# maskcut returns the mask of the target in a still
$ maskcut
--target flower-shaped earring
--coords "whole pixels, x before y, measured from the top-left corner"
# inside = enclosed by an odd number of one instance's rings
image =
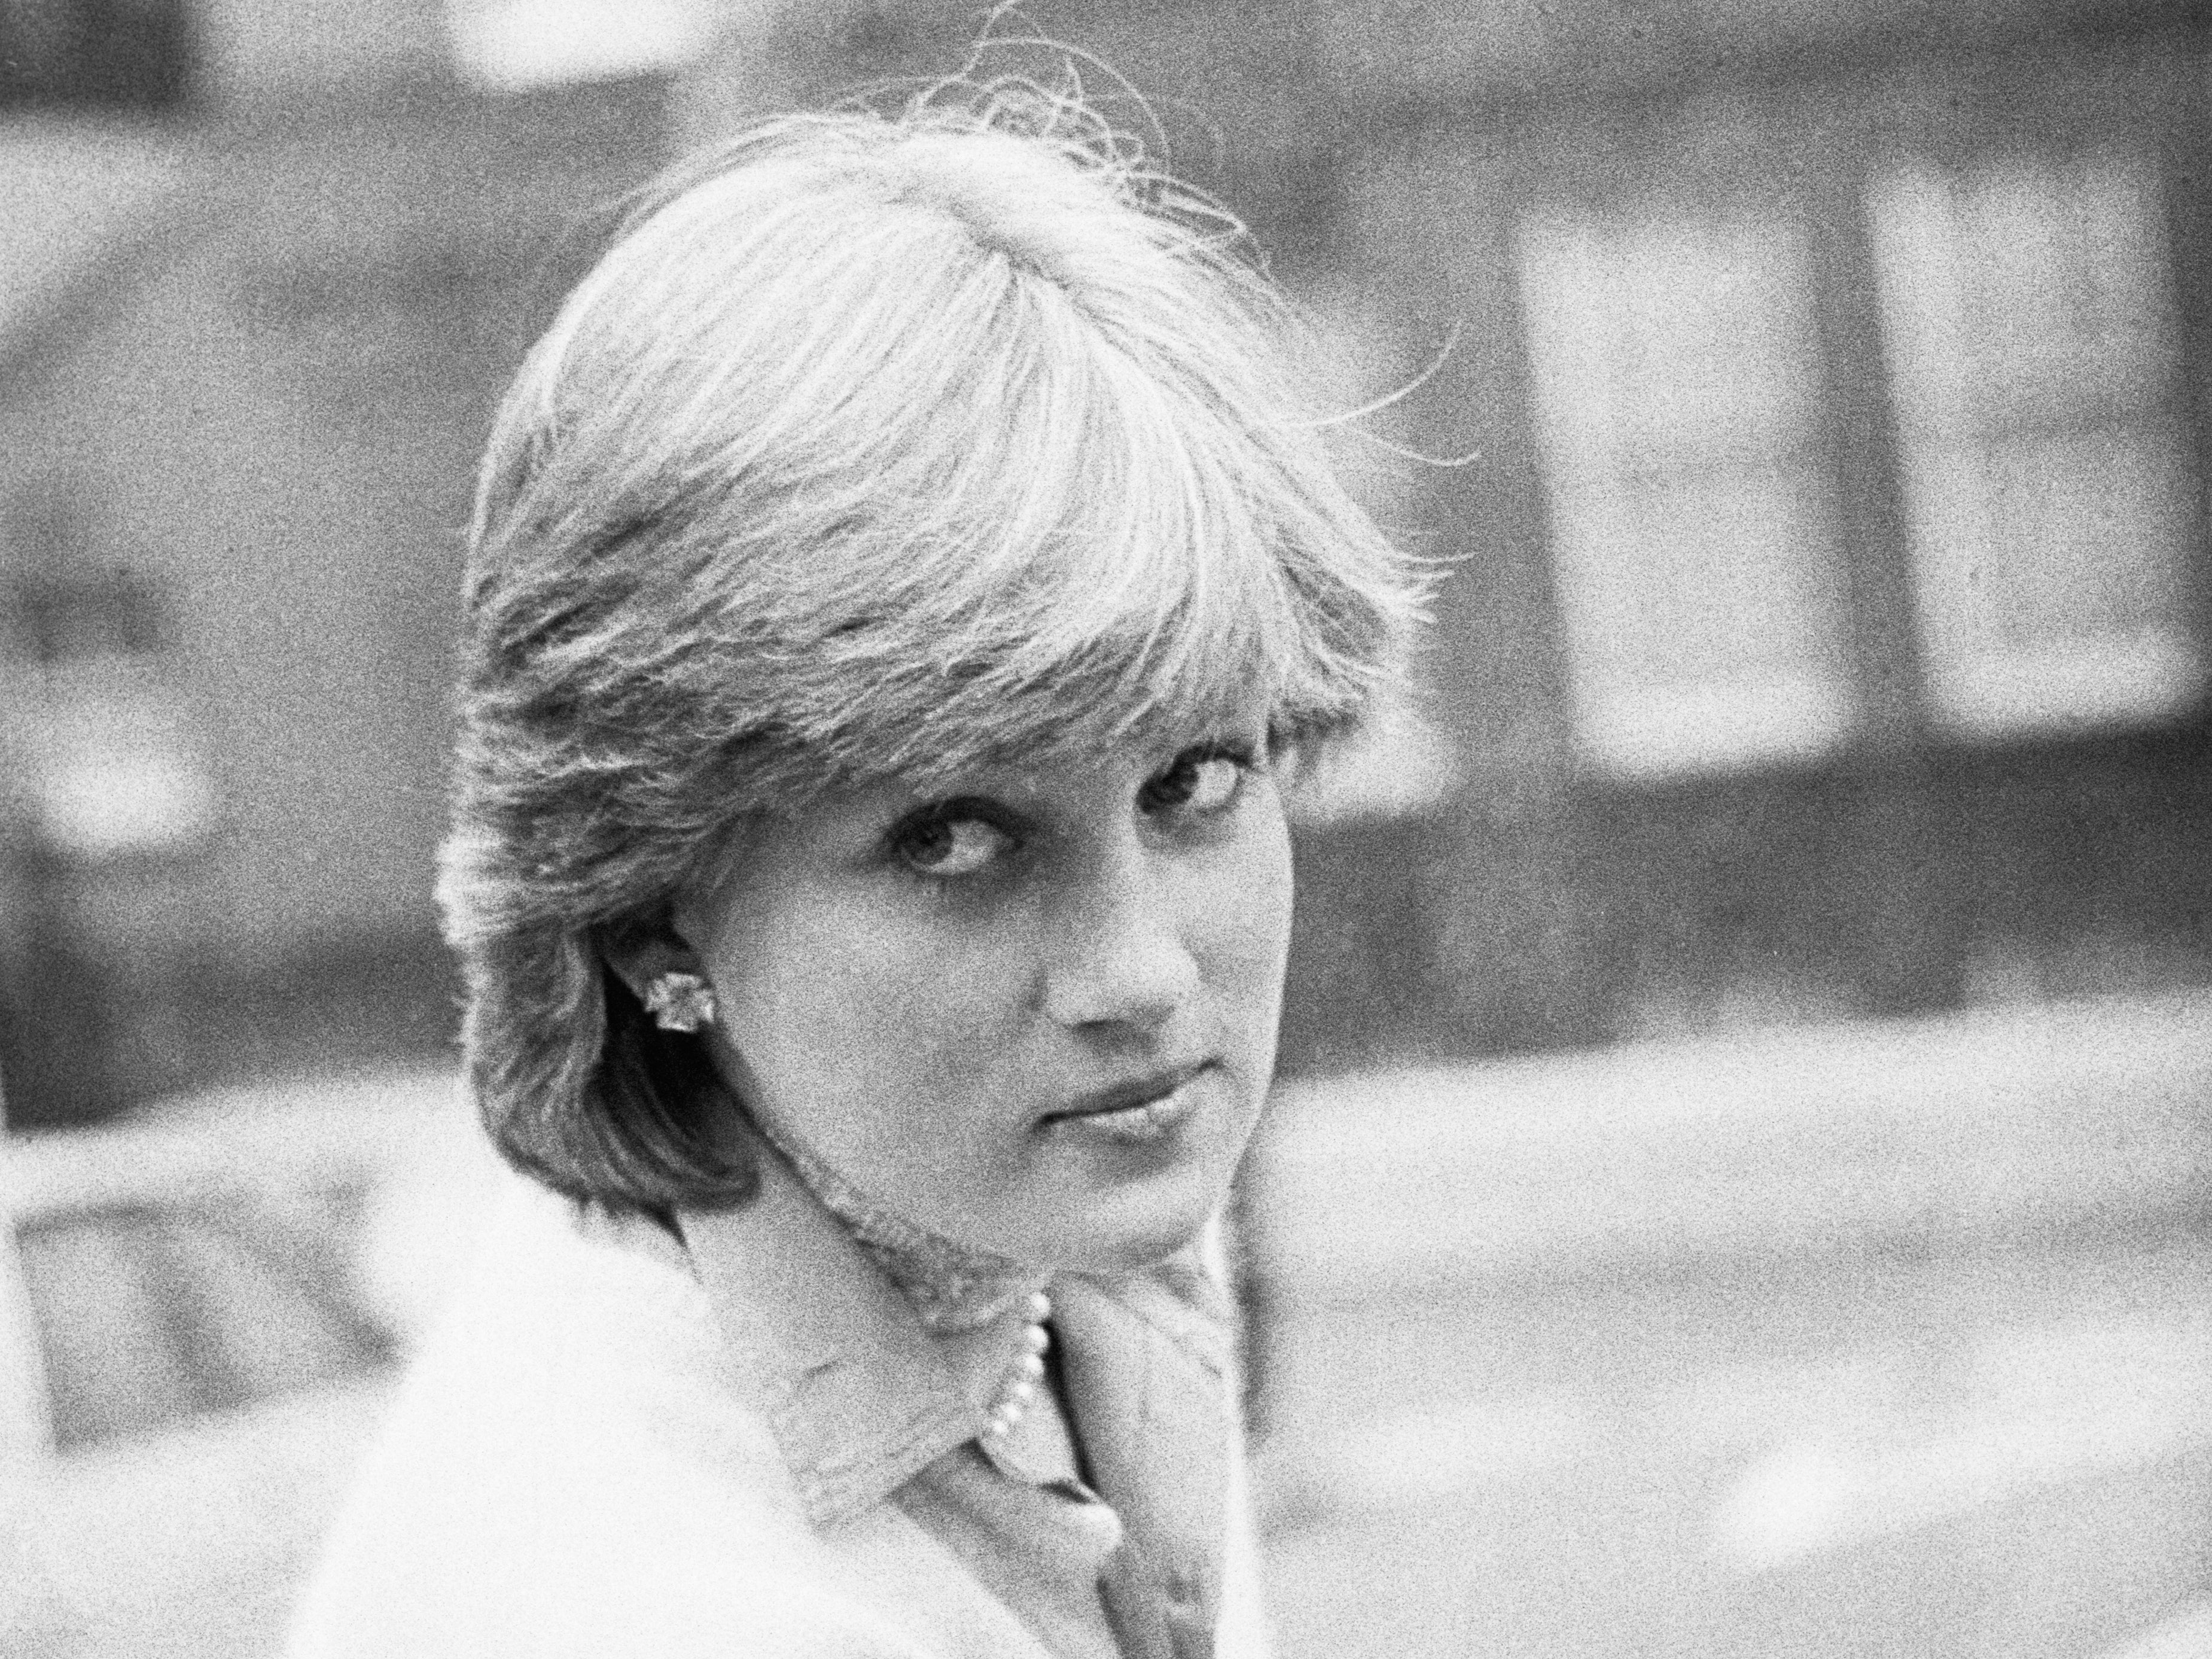
[[[691,1033],[714,1023],[717,1012],[714,993],[702,976],[690,972],[667,971],[656,975],[648,985],[643,1000],[645,1007],[653,1017],[656,1024],[660,1030]]]

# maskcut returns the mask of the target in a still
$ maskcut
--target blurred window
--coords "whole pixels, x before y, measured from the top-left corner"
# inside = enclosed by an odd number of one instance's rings
[[[45,574],[0,586],[0,672],[12,674],[8,714],[0,716],[0,738],[25,773],[39,830],[46,846],[67,857],[88,862],[141,851],[187,851],[210,833],[218,808],[210,769],[195,739],[175,664],[165,649],[167,608],[143,578],[126,570]]]
[[[463,77],[501,93],[662,72],[686,63],[703,49],[708,30],[707,14],[685,0],[446,0],[445,20],[453,58]]]
[[[1520,228],[1517,255],[1579,744],[1605,769],[1628,776],[1731,769],[1820,755],[1845,737],[1853,718],[1838,591],[1833,491],[1820,448],[1809,288],[1802,234],[1784,221],[1650,216],[1597,219],[1540,213]]]
[[[2060,162],[2010,159],[1962,173],[1913,166],[1881,179],[1869,198],[1887,339],[1903,439],[1905,491],[1912,525],[1919,620],[1935,722],[1964,735],[1983,737],[2148,721],[2188,707],[2202,684],[2203,665],[2188,620],[2187,565],[2199,533],[2189,441],[2177,403],[2177,350],[2157,175],[2144,160],[2109,153]]]
[[[1392,443],[1418,444],[1416,434],[1391,430],[1395,405],[1425,368],[1412,359],[1396,315],[1370,291],[1344,280],[1305,284],[1293,295],[1314,331],[1320,367],[1313,372],[1332,414],[1358,415],[1357,429],[1382,434],[1382,444],[1347,445],[1340,454],[1340,482],[1388,535],[1413,534],[1414,463],[1391,447]],[[1378,698],[1358,732],[1331,749],[1319,766],[1301,775],[1288,803],[1297,822],[1308,825],[1347,825],[1417,816],[1446,799],[1461,779],[1453,744],[1423,714],[1431,688],[1418,678],[1411,696]],[[1434,665],[1424,658],[1414,667],[1418,677]]]
[[[20,1236],[24,1273],[46,1358],[57,1443],[65,1448],[159,1428],[205,1412],[232,1408],[363,1371],[386,1358],[387,1346],[371,1322],[349,1304],[347,1284],[312,1241],[242,1224],[197,1210],[131,1207],[70,1215],[27,1224]]]
[[[153,110],[173,106],[188,96],[192,64],[192,23],[185,0],[6,0],[0,3],[0,108],[25,105]]]

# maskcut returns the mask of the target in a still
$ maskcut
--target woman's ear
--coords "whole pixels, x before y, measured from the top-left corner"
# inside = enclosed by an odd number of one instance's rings
[[[599,947],[608,967],[641,1003],[644,1003],[653,983],[669,973],[704,974],[699,957],[664,918],[613,925],[602,928]]]

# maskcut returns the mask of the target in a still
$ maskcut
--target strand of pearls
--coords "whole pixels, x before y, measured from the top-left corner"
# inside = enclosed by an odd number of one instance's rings
[[[1031,1293],[1026,1307],[1027,1321],[1020,1354],[1001,1385],[986,1416],[986,1434],[994,1442],[1002,1442],[1027,1413],[1045,1371],[1044,1354],[1051,1343],[1047,1324],[1052,1311],[1049,1297],[1042,1291]]]

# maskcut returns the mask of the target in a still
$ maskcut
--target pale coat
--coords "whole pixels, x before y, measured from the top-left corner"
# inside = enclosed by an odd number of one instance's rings
[[[299,1611],[292,1659],[394,1656],[772,1659],[1254,1659],[1263,1650],[1233,1403],[1229,1310],[1218,1286],[1187,1256],[1117,1281],[1064,1274],[1050,1285],[1067,1401],[1095,1487],[1033,1479],[983,1446],[982,1422],[902,1297],[784,1164],[767,1158],[760,1197],[734,1211],[680,1216],[681,1242],[642,1218],[617,1221],[515,1182],[475,1273],[413,1373]]]

